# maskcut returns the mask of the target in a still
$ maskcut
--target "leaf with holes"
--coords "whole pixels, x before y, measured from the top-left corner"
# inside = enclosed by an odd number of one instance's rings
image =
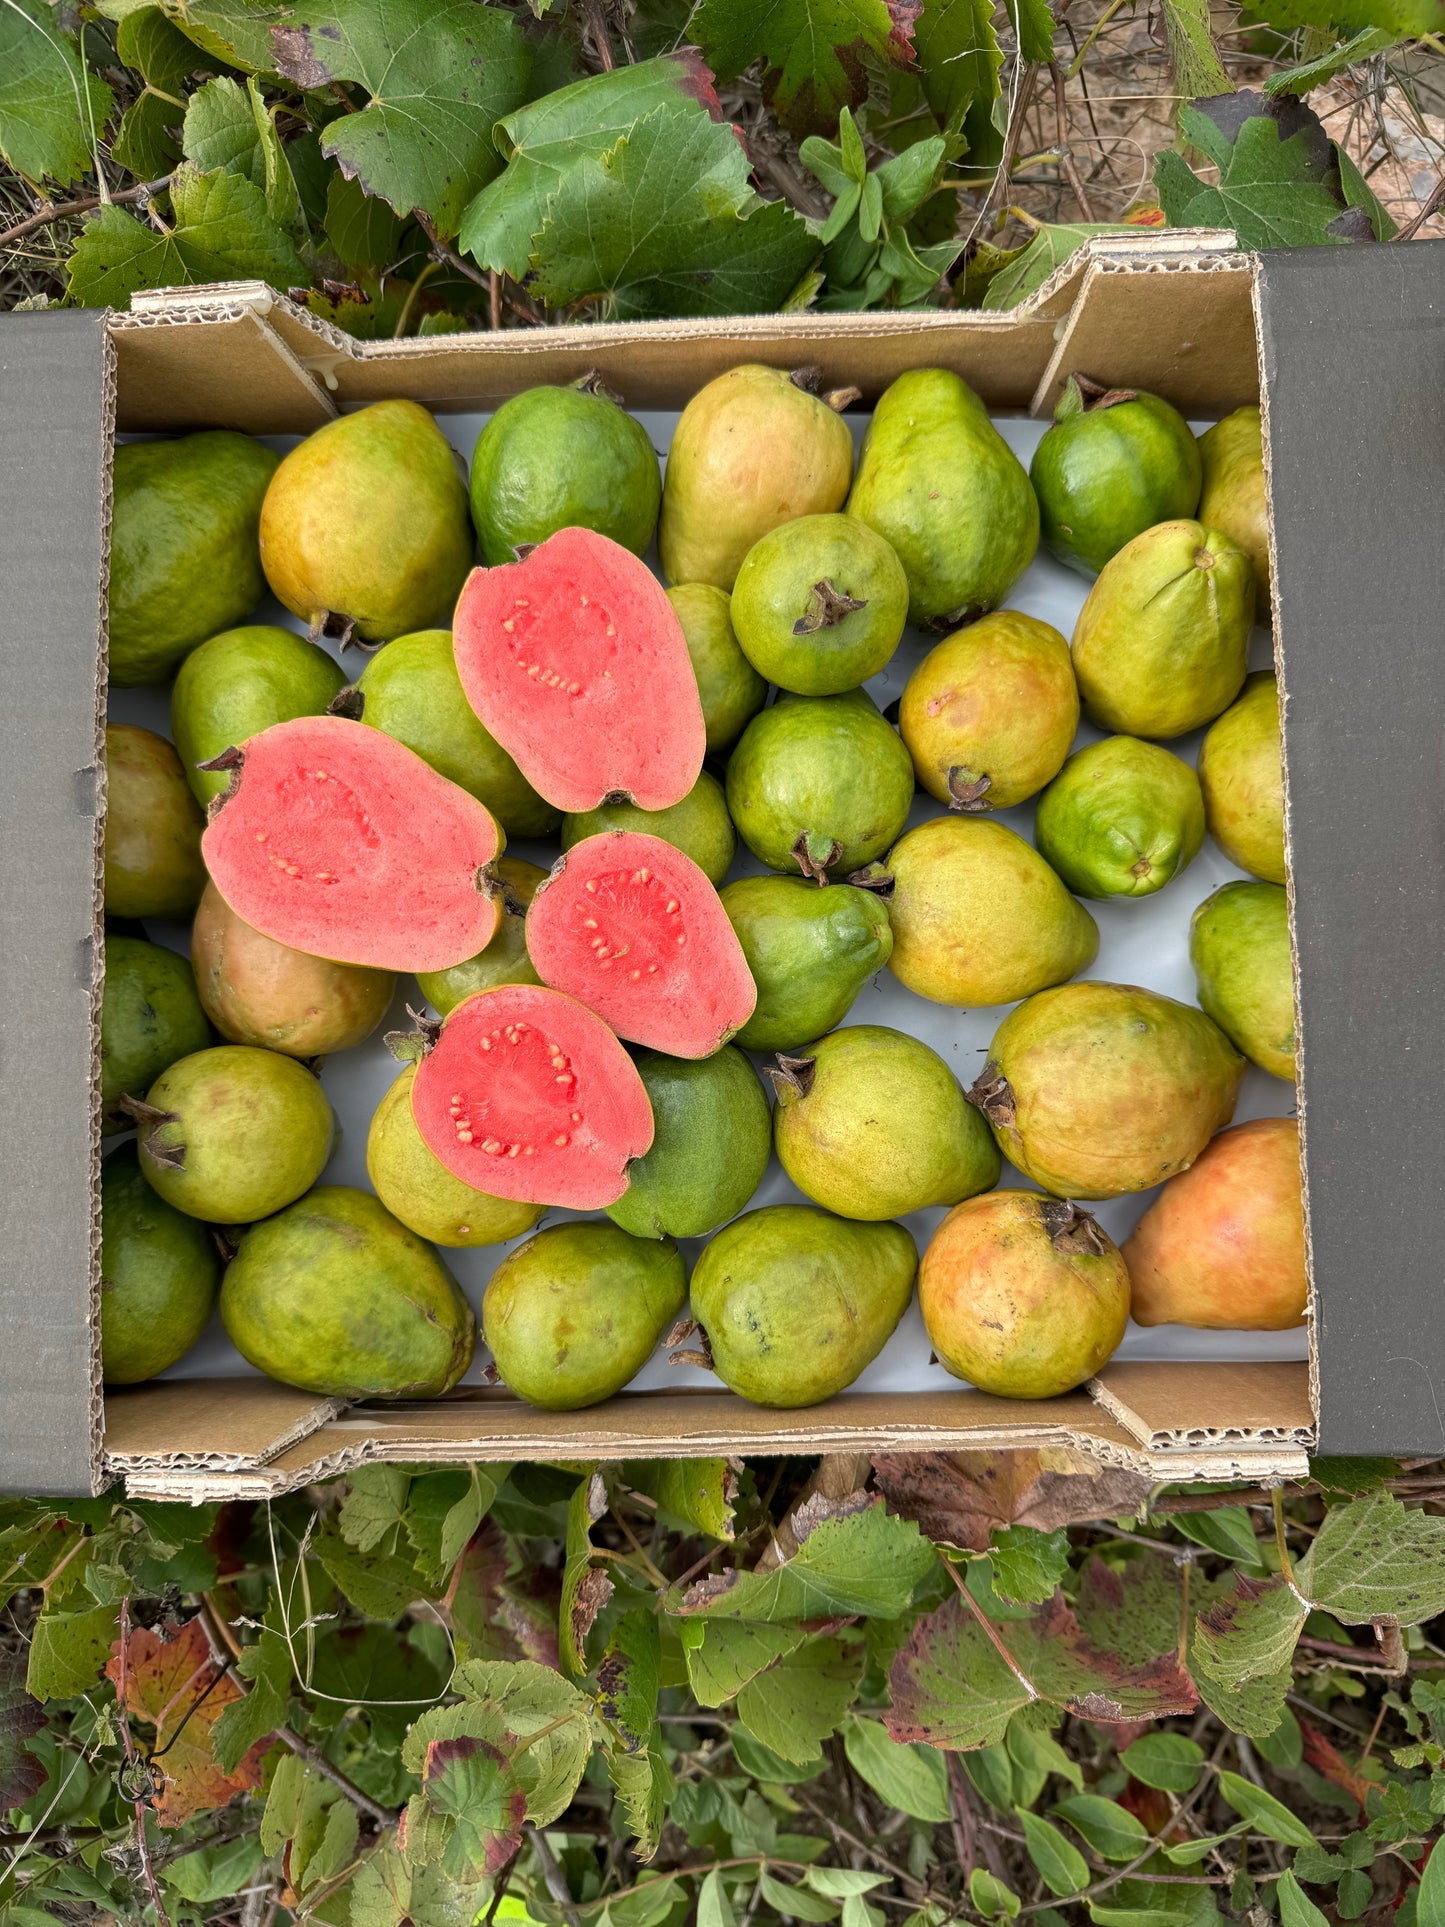
[[[916,1522],[932,1541],[987,1552],[992,1530],[1019,1523],[1047,1533],[1070,1524],[1113,1518],[1136,1511],[1148,1498],[1153,1486],[1143,1475],[1116,1468],[1104,1468],[1078,1454],[1055,1450],[1048,1453],[1021,1451],[891,1454],[874,1460],[874,1475],[891,1511]]]
[[[657,1616],[650,1609],[638,1608],[622,1616],[614,1628],[596,1673],[599,1714],[617,1736],[626,1751],[634,1753],[645,1749],[654,1731],[658,1704],[661,1638]]]
[[[565,1561],[559,1619],[559,1648],[564,1669],[577,1676],[586,1671],[585,1641],[598,1615],[613,1594],[613,1581],[602,1569],[592,1566],[591,1526],[603,1516],[608,1504],[606,1482],[594,1469],[581,1479],[569,1504]]]
[[[196,1617],[170,1639],[143,1627],[132,1631],[128,1646],[124,1711],[153,1725],[157,1769],[164,1772],[164,1786],[155,1805],[161,1827],[176,1827],[196,1813],[224,1805],[238,1793],[256,1791],[261,1785],[264,1741],[252,1747],[230,1772],[223,1771],[213,1755],[212,1732],[224,1708],[240,1698],[242,1689],[230,1675],[219,1676],[202,1623]],[[106,1665],[106,1675],[119,1686],[120,1654],[118,1649]]]
[[[444,237],[455,234],[468,201],[500,170],[501,162],[492,138],[493,125],[523,102],[531,72],[531,50],[512,14],[468,0],[306,0],[284,25],[272,28],[273,58],[279,73],[306,91],[324,90],[337,80],[365,86],[371,98],[363,110],[331,120],[323,134],[323,151],[338,160],[344,172],[403,215],[419,208],[431,217]]]
[[[798,1766],[818,1755],[823,1740],[832,1735],[857,1696],[866,1662],[866,1649],[861,1639],[813,1636],[746,1685],[737,1696],[737,1715],[747,1731],[780,1758]]]
[[[57,11],[43,0],[5,0],[0,7],[0,154],[16,172],[38,186],[48,178],[65,187],[90,169],[114,98],[109,86],[84,68],[72,37],[60,26]]]
[[[688,25],[720,80],[734,80],[759,58],[765,63],[764,91],[779,120],[795,134],[832,131],[844,106],[856,107],[866,98],[868,86],[863,57],[869,54],[897,67],[911,65],[913,24],[918,11],[917,0],[701,0]]]
[[[1418,1625],[1445,1610],[1445,1520],[1405,1506],[1389,1492],[1378,1490],[1329,1510],[1308,1552],[1295,1567],[1295,1586],[1312,1604],[1347,1624],[1365,1624],[1377,1618],[1393,1618],[1401,1625]]]
[[[817,1495],[791,1516],[798,1552],[767,1572],[723,1571],[667,1596],[667,1609],[685,1617],[732,1618],[771,1622],[805,1620],[857,1614],[886,1620],[903,1613],[916,1587],[934,1569],[937,1553],[912,1522],[889,1515],[881,1501],[859,1494],[839,1503]]]

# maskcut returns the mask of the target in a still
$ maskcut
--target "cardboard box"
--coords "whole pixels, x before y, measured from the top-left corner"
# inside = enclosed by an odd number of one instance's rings
[[[1443,1277],[1433,1213],[1442,1149],[1445,815],[1440,794],[1445,485],[1445,242],[1241,256],[1225,235],[1191,231],[1093,242],[1015,312],[809,315],[527,330],[362,345],[253,283],[137,296],[132,314],[10,315],[0,322],[0,1488],[76,1494],[123,1475],[132,1493],[190,1498],[270,1494],[369,1458],[455,1460],[1036,1446],[1138,1468],[1157,1478],[1298,1475],[1316,1437],[1325,1452],[1445,1453],[1445,1419],[1433,1376],[1445,1363],[1434,1310]],[[1048,412],[1068,371],[1159,391],[1190,415],[1212,417],[1257,398],[1266,409],[1276,573],[1275,647],[1282,686],[1313,1316],[1311,1362],[1114,1362],[1088,1390],[1034,1405],[971,1392],[853,1393],[800,1413],[765,1412],[721,1391],[627,1394],[581,1414],[550,1415],[476,1388],[432,1404],[351,1409],[257,1378],[167,1381],[101,1398],[97,1365],[99,1119],[97,1105],[105,575],[112,436],[216,426],[303,435],[344,406],[405,394],[440,412],[486,410],[520,388],[597,369],[638,408],[671,407],[739,359],[823,364],[830,384],[857,384],[867,406],[904,367],[941,364],[963,373],[995,411]]]

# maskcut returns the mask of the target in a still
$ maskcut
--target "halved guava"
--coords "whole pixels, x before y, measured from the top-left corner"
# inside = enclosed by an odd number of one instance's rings
[[[505,985],[477,993],[457,1006],[425,1043],[411,1093],[412,1114],[426,1146],[455,1177],[492,1197],[590,1210],[612,1204],[628,1189],[627,1164],[650,1149],[654,1120],[645,1087],[628,1054],[600,1018],[568,996],[538,985]]]
[[[230,791],[213,801],[201,852],[217,889],[234,914],[275,941],[331,961],[395,971],[437,971],[452,967],[485,947],[496,929],[500,893],[489,868],[504,842],[495,820],[480,802],[432,770],[417,754],[381,732],[341,717],[317,716],[275,724],[214,761],[234,773]]]
[[[473,571],[463,590],[452,625],[455,660],[464,691],[477,715],[546,801],[571,814],[594,809],[608,797],[628,798],[645,810],[660,810],[681,801],[696,784],[704,756],[706,724],[681,622],[662,587],[643,562],[611,539],[584,528],[564,528],[513,564]]]
[[[534,967],[544,982],[585,1002],[620,1036],[682,1058],[706,1057],[726,1043],[752,1014],[758,993],[740,944],[716,892],[699,866],[674,846],[644,832],[600,832],[572,846],[538,889],[527,914],[527,943]]]

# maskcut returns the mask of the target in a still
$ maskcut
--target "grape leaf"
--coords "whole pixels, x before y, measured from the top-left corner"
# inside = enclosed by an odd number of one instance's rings
[[[17,173],[36,185],[49,178],[65,187],[92,167],[96,145],[114,101],[111,88],[85,70],[72,37],[59,26],[56,11],[43,0],[5,0],[0,6],[0,154]]]
[[[493,139],[508,163],[502,174],[483,188],[464,212],[458,243],[485,267],[521,278],[526,272],[534,238],[545,224],[548,200],[567,170],[584,157],[599,159],[640,120],[659,106],[695,103],[721,119],[710,72],[695,51],[689,49],[589,77],[532,101],[498,122]]]
[[[734,1535],[734,1506],[737,1490],[737,1477],[727,1459],[669,1459],[626,1462],[622,1469],[623,1481],[635,1491],[651,1496],[662,1509],[717,1540],[731,1540]]]
[[[975,101],[990,102],[998,96],[998,76],[1003,58],[993,26],[992,9],[987,0],[925,0],[914,31],[915,52],[927,103],[943,127],[957,127]]]
[[[370,1552],[385,1544],[386,1550],[395,1551],[411,1481],[410,1467],[380,1464],[356,1468],[348,1478],[346,1494],[337,1514],[337,1525],[344,1540],[361,1552]],[[193,113],[207,89],[200,89],[191,106]]]
[[[99,1680],[116,1635],[116,1610],[110,1604],[69,1611],[57,1610],[47,1605],[37,1618],[31,1631],[26,1680],[27,1691],[40,1701],[69,1698],[89,1690]]]
[[[456,1562],[476,1531],[510,1470],[509,1465],[487,1466],[475,1465],[419,1471],[412,1483],[406,1509],[406,1530],[417,1556],[418,1567],[438,1588],[444,1587]]]
[[[166,0],[165,14],[185,37],[209,56],[242,70],[264,74],[274,73],[270,36],[270,26],[286,19],[286,8],[279,4],[264,4],[264,0]],[[151,0],[95,0],[97,12],[113,20],[122,20],[151,5]]]
[[[778,308],[820,251],[805,222],[782,202],[759,203],[749,184],[749,161],[733,128],[713,122],[706,113],[656,109],[599,158],[586,157],[566,173],[548,203],[547,220],[535,241],[533,288],[550,305],[567,305],[586,298],[603,298],[611,315],[620,319],[757,312]]]
[[[912,64],[912,25],[918,7],[910,0],[701,0],[688,27],[721,80],[733,80],[761,57],[765,66],[764,91],[779,120],[795,134],[832,131],[844,106],[856,107],[867,97],[868,81],[861,56],[866,52],[899,67]],[[1027,4],[1042,5],[1045,0],[1027,0]]]
[[[367,107],[329,122],[322,139],[323,151],[338,160],[344,172],[403,215],[419,208],[432,217],[443,236],[455,234],[467,202],[502,166],[491,136],[494,123],[523,102],[531,72],[531,52],[513,15],[471,0],[311,0],[295,9],[294,23],[271,29],[275,64],[282,75],[308,92],[323,89],[338,81],[359,83],[371,94]]]
[[[859,1494],[839,1503],[816,1495],[791,1516],[798,1552],[767,1572],[723,1571],[668,1596],[667,1609],[678,1614],[768,1621],[807,1620],[854,1613],[879,1618],[895,1617],[906,1608],[914,1589],[933,1568],[937,1554],[913,1523],[888,1515],[881,1502]]]
[[[1125,224],[1042,224],[1020,256],[991,279],[982,303],[984,310],[995,311],[1013,308],[1037,290],[1068,257],[1095,235],[1135,232]]]
[[[1379,1490],[1329,1510],[1308,1552],[1295,1568],[1295,1584],[1306,1599],[1347,1624],[1365,1624],[1377,1618],[1392,1618],[1402,1625],[1420,1624],[1445,1610],[1445,1520],[1405,1506],[1388,1491]]]
[[[264,174],[255,119],[244,87],[228,76],[220,76],[206,82],[194,92],[187,103],[182,136],[184,156],[203,172],[226,170],[240,174],[258,186],[263,186]],[[372,1475],[378,1468],[360,1468],[363,1474]]]
[[[717,1706],[735,1697],[749,1681],[799,1645],[806,1635],[798,1625],[695,1618],[682,1621],[680,1633],[691,1689],[700,1706]]]
[[[1027,62],[1048,64],[1053,58],[1054,15],[1047,0],[1004,0],[1005,10],[1014,29],[1021,59]]]
[[[122,64],[139,72],[146,86],[123,115],[112,146],[112,159],[142,180],[168,173],[182,153],[176,133],[185,111],[177,102],[185,81],[198,64],[197,48],[173,26],[159,7],[149,5],[127,16],[119,25],[116,38],[117,55]]]
[[[290,238],[268,217],[263,192],[241,176],[224,172],[205,174],[184,163],[173,179],[170,195],[175,224],[161,232],[114,206],[103,208],[87,219],[70,261],[67,300],[73,305],[125,308],[136,289],[252,278],[265,280],[281,291],[310,277]]]
[[[737,1698],[737,1716],[750,1734],[782,1759],[798,1766],[815,1757],[857,1697],[866,1661],[866,1648],[861,1640],[813,1636],[743,1687]]]
[[[25,1690],[24,1669],[18,1653],[0,1653],[0,1812],[22,1805],[44,1786],[46,1775],[42,1762],[24,1743],[44,1726],[44,1716],[40,1702]]]
[[[360,185],[337,170],[331,173],[326,190],[325,237],[341,260],[353,268],[376,271],[386,268],[397,256],[404,224],[385,201],[367,194]]]
[[[256,1745],[227,1773],[213,1756],[212,1731],[224,1708],[240,1699],[242,1689],[229,1674],[219,1677],[202,1622],[192,1618],[172,1639],[143,1627],[131,1632],[126,1655],[125,1711],[153,1725],[157,1770],[164,1772],[164,1787],[154,1807],[161,1827],[177,1827],[196,1813],[224,1805],[237,1793],[257,1791],[261,1785],[264,1742]],[[121,1654],[118,1647],[105,1668],[107,1676],[119,1686]]]
[[[1067,1532],[1062,1528],[1046,1534],[1029,1527],[1011,1526],[993,1534],[991,1557],[994,1591],[1004,1599],[1020,1604],[1038,1604],[1050,1597],[1060,1583],[1068,1567],[1069,1544]]]
[[[459,1659],[506,1660],[529,1659],[556,1669],[560,1664],[558,1637],[560,1581],[555,1569],[531,1564],[517,1566],[494,1519],[486,1518],[465,1550],[450,1588],[452,1625]]]
[[[1348,236],[1330,231],[1345,211],[1334,149],[1317,117],[1296,100],[1244,91],[1187,104],[1180,113],[1180,132],[1220,168],[1219,185],[1206,185],[1173,149],[1155,156],[1154,179],[1169,225],[1233,228],[1241,249],[1343,242]]]
[[[1173,1560],[1145,1550],[1117,1570],[1098,1558],[1091,1559],[1085,1570],[1076,1609],[1079,1624],[1096,1644],[1107,1644],[1131,1664],[1144,1665],[1162,1653],[1177,1650],[1185,1620],[1180,1568]]]

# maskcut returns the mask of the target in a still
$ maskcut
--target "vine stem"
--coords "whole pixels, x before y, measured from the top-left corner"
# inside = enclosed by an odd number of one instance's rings
[[[135,1750],[130,1728],[127,1701],[129,1669],[129,1646],[131,1634],[129,1595],[121,1599],[119,1611],[120,1632],[116,1694],[117,1708],[128,1772],[134,1774]],[[164,1909],[151,1861],[147,1833],[147,1809],[143,1799],[137,1796],[133,1802],[138,1850],[146,1885],[159,1927],[169,1927],[168,1917]]]
[[[144,199],[170,185],[172,176],[168,175],[104,196],[90,196],[60,204],[48,204],[33,215],[0,232],[0,245],[6,245],[22,238],[29,233],[52,222],[95,210],[104,205],[121,204]]]

